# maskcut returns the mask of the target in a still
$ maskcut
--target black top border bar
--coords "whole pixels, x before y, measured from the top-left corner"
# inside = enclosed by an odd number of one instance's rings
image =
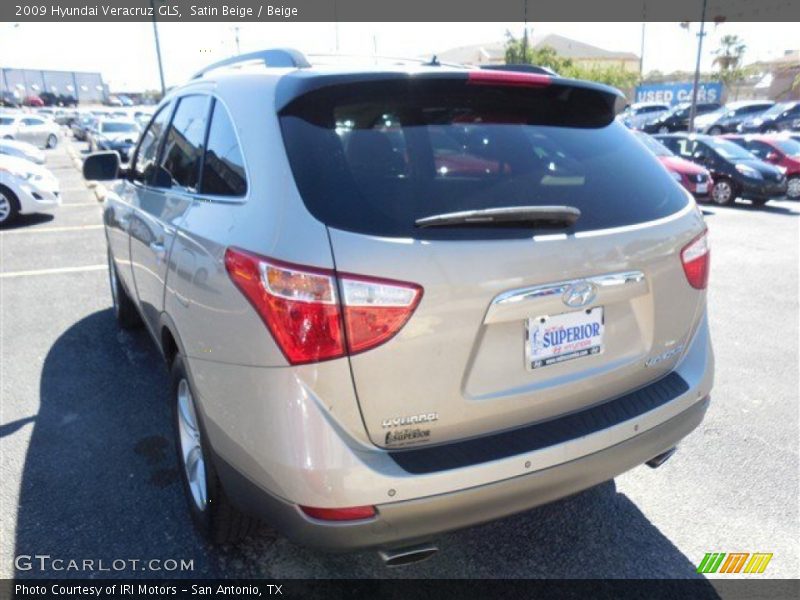
[[[800,3],[796,0],[498,0],[323,0],[279,0],[275,2],[256,0],[3,0],[0,4],[0,22],[129,22],[157,20],[165,22],[406,22],[569,22],[587,21],[604,22],[632,22],[699,21],[706,2],[707,20],[721,22],[783,22],[800,21]]]

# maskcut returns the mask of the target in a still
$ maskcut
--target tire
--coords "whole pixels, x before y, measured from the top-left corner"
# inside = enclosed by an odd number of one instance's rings
[[[8,225],[14,221],[19,213],[20,207],[18,199],[14,193],[9,189],[3,186],[0,186],[0,227]]]
[[[711,201],[716,204],[722,206],[732,204],[736,197],[737,193],[734,185],[732,181],[726,178],[722,178],[715,182],[714,185],[711,196]]]
[[[142,321],[137,309],[133,301],[130,297],[119,279],[113,259],[109,249],[107,253],[108,260],[109,282],[112,298],[114,314],[118,324],[123,329],[128,330],[137,328],[142,325]]]
[[[58,143],[58,139],[56,135],[52,134],[50,134],[47,139],[46,147],[49,149],[52,149],[56,147]]]
[[[719,135],[723,133],[721,128],[717,126],[713,126],[715,127],[710,128],[708,132],[709,135]]]
[[[794,200],[800,200],[800,175],[794,175],[788,179],[787,186],[787,198]]]
[[[172,406],[173,423],[178,469],[193,524],[204,537],[215,544],[226,544],[238,542],[255,531],[259,521],[239,511],[230,501],[224,491],[214,468],[207,438],[196,405],[182,355],[177,354],[171,366],[170,379],[170,399]]]

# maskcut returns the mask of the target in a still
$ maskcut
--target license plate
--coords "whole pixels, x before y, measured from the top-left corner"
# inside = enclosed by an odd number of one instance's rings
[[[708,188],[706,183],[700,183],[696,185],[696,193],[700,194],[704,194],[708,192]]]
[[[595,307],[591,309],[527,319],[526,362],[528,369],[535,369],[601,353],[603,349],[603,340],[604,326],[603,307]]]

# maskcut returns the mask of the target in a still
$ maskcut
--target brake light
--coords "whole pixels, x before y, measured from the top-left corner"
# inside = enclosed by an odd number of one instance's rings
[[[402,328],[413,313],[422,295],[422,288],[413,284],[347,274],[337,274],[333,271],[289,264],[230,247],[225,254],[226,268],[232,280],[254,307],[266,325],[289,362],[296,365],[331,359],[368,350],[388,341]],[[338,288],[343,292],[340,302]]]
[[[707,230],[706,230],[694,239],[681,250],[681,259],[684,271],[688,281],[691,286],[697,289],[705,289],[707,286],[710,268],[710,250],[707,237]]]
[[[368,519],[375,517],[377,512],[374,506],[365,506],[341,508],[322,508],[298,506],[306,515],[316,519],[331,521],[350,521]]]
[[[482,70],[476,70],[468,72],[468,83],[478,85],[493,85],[519,87],[544,87],[550,85],[551,81],[551,77],[545,74],[508,71]]]

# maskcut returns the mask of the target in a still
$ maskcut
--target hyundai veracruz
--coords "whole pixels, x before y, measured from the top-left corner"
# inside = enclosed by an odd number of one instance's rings
[[[614,116],[623,99],[614,88],[547,75],[425,65],[355,68],[312,66],[295,51],[271,50],[213,65],[167,95],[142,135],[128,168],[121,170],[117,153],[95,153],[83,165],[87,179],[116,179],[103,207],[114,310],[123,328],[144,323],[169,365],[176,446],[189,507],[195,524],[215,542],[238,540],[261,518],[296,542],[331,549],[378,548],[389,565],[416,560],[434,553],[433,535],[530,509],[597,484],[645,462],[657,467],[702,420],[708,404],[714,366],[705,305],[710,259],[706,227],[694,200]]]

